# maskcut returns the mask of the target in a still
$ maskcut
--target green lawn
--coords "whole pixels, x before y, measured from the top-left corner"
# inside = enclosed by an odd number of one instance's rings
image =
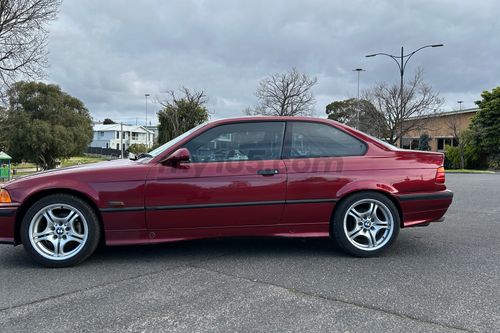
[[[87,164],[99,162],[109,160],[103,157],[87,156],[79,156],[77,157],[72,157],[68,159],[62,160],[61,167],[67,167],[77,165]],[[20,163],[18,164],[13,164],[11,167],[12,170],[16,170],[16,174],[12,177],[17,179],[17,177],[29,175],[36,172],[36,165],[32,163]],[[39,171],[43,171],[40,168]]]
[[[84,164],[94,163],[108,160],[107,158],[101,157],[84,156],[80,156],[78,157],[72,157],[68,159],[62,161],[61,167],[65,167],[77,165]]]
[[[11,168],[14,169],[19,169],[17,170],[24,169],[29,169],[36,168],[36,165],[32,163],[20,163],[18,164],[12,164]]]
[[[464,169],[448,169],[447,168],[446,173],[469,173],[488,174],[493,174],[496,172],[486,170],[482,170]]]

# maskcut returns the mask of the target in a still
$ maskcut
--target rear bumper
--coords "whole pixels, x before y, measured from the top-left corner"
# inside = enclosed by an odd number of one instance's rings
[[[454,193],[449,190],[429,193],[422,193],[406,194],[398,196],[398,197],[403,214],[403,227],[409,227],[428,224],[434,222],[440,222],[444,221],[444,215],[448,209],[452,202],[453,194]]]
[[[15,217],[17,212],[18,206],[16,205],[0,206],[0,244],[14,244],[15,242],[14,234],[15,228]]]

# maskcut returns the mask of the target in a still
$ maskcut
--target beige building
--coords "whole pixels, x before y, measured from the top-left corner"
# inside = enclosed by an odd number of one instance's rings
[[[412,130],[403,137],[403,148],[410,149],[417,149],[419,143],[419,139],[422,134],[428,134],[431,138],[429,143],[432,151],[444,151],[445,145],[457,146],[458,142],[457,138],[463,130],[467,129],[470,123],[471,119],[479,109],[477,108],[471,108],[458,111],[453,111],[437,113],[418,117],[405,121],[405,124],[418,127],[418,129]]]

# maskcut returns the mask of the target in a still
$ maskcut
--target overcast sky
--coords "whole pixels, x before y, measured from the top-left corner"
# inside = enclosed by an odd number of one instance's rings
[[[255,90],[259,81],[268,74],[286,71],[293,67],[319,79],[314,91],[316,99],[315,116],[324,116],[325,105],[332,101],[357,96],[357,75],[352,69],[360,67],[367,71],[361,74],[361,89],[365,89],[379,81],[400,82],[396,64],[388,57],[364,58],[366,54],[380,52],[399,54],[401,46],[410,51],[426,44],[443,43],[445,47],[422,50],[411,59],[407,69],[408,78],[418,66],[424,68],[424,78],[446,99],[445,110],[457,108],[457,100],[464,100],[463,108],[473,107],[481,92],[500,85],[500,2],[495,0],[467,1],[405,1],[261,0],[238,1],[234,0],[64,0],[57,21],[50,25],[48,81],[56,84],[85,103],[96,121],[106,118],[132,123],[145,121],[145,93],[150,93],[149,120],[157,123],[156,111],[160,108],[154,100],[167,98],[164,91],[184,86],[207,92],[212,119],[241,115],[244,108],[256,104]]]

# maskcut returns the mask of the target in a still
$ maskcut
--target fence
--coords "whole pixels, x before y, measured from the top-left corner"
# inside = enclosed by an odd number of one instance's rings
[[[117,149],[108,148],[94,147],[87,147],[87,153],[90,154],[101,155],[105,156],[120,157],[121,155],[121,151]],[[124,151],[124,157],[128,157],[128,152]]]

